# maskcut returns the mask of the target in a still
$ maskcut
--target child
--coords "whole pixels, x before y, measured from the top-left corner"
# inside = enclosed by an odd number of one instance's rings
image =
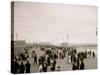
[[[61,67],[59,65],[57,68],[57,71],[61,71]]]

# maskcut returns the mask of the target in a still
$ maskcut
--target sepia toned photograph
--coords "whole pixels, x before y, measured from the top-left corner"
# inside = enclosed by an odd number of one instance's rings
[[[34,2],[14,1],[15,2],[11,2],[11,73],[15,74],[32,73],[50,72],[69,71],[84,70],[93,69],[97,69],[97,43],[97,6],[83,5],[62,4],[58,3],[50,3]]]

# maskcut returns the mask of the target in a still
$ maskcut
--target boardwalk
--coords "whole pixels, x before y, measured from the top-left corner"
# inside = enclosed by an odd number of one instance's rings
[[[30,58],[28,60],[30,61],[31,65],[31,72],[34,73],[38,72],[38,66],[35,64],[33,64],[34,60],[35,59],[31,58],[31,54],[33,50],[36,51],[37,57],[38,57],[44,54],[45,53],[38,48],[33,48],[29,50],[29,54]],[[67,63],[67,56],[63,59],[57,59],[56,69],[57,71],[57,66],[60,66],[61,67],[61,71],[65,71],[72,70],[72,65]],[[85,69],[93,69],[97,68],[97,58],[96,57],[94,58],[91,57],[84,60],[85,65]],[[50,71],[49,68],[48,66],[48,71]]]

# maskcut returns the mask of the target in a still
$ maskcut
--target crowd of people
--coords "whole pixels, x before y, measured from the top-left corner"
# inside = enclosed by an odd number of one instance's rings
[[[89,58],[86,56],[90,55],[88,56],[93,56],[93,58],[95,57],[95,53],[90,51],[88,52],[89,51],[81,52],[77,52],[77,49],[71,48],[45,48],[41,47],[43,48],[40,47],[40,51],[41,49],[44,53],[44,55],[38,57],[35,51],[32,51],[32,53],[31,57],[29,57],[29,53],[27,52],[26,52],[23,54],[19,55],[19,59],[15,58],[12,62],[13,67],[12,65],[13,72],[12,70],[12,72],[16,74],[19,73],[30,73],[31,67],[33,67],[33,65],[37,65],[38,67],[38,72],[42,72],[55,71],[60,71],[61,69],[61,65],[57,65],[57,60],[59,59],[63,60],[65,57],[67,61],[67,63],[72,65],[72,70],[84,70],[85,68],[85,66],[84,59]],[[31,64],[31,63],[28,59],[28,58],[33,59],[34,59],[33,64]]]
[[[24,63],[22,61],[19,65],[18,60],[17,62],[16,60],[12,62],[13,68],[12,66],[13,73],[17,74],[20,73],[30,73],[30,69],[31,65],[29,61],[26,62],[24,66]]]
[[[95,52],[93,51],[92,53],[90,49],[90,51],[85,51],[75,52],[78,50],[72,50],[70,51],[75,51],[70,53],[69,51],[70,54],[68,54],[68,63],[72,64],[72,70],[84,70],[85,68],[84,58],[85,59],[86,59],[92,56],[94,59],[95,57]]]

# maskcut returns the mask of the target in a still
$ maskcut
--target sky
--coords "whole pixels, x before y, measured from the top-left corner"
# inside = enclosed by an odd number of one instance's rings
[[[64,4],[43,3],[29,2],[18,2],[18,1],[14,3],[14,39],[21,40],[26,40],[28,42],[43,42],[60,43],[67,42],[67,35],[68,37],[68,42],[71,43],[96,43],[97,41],[96,31],[97,23],[97,7],[95,6],[76,5]],[[16,39],[16,35],[17,33],[17,37]]]

